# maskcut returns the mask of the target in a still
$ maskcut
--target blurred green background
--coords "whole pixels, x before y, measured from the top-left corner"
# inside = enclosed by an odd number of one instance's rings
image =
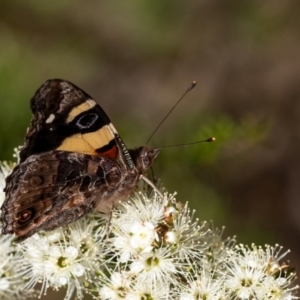
[[[155,175],[160,178],[169,192],[177,191],[179,201],[189,201],[201,220],[213,220],[217,227],[226,225],[225,236],[237,234],[238,242],[251,243],[279,243],[292,250],[291,265],[300,266],[300,258],[296,256],[300,251],[299,237],[300,233],[299,203],[300,187],[300,126],[300,20],[299,15],[300,1],[251,1],[231,0],[223,1],[185,0],[69,1],[14,0],[0,2],[0,136],[1,144],[0,159],[10,159],[14,147],[22,144],[31,116],[29,101],[36,90],[47,78],[62,78],[71,81],[93,96],[108,114],[129,148],[144,144],[156,126],[193,80],[199,83],[172,114],[150,142],[151,147],[191,142],[216,136],[216,143],[162,150],[154,166]]]

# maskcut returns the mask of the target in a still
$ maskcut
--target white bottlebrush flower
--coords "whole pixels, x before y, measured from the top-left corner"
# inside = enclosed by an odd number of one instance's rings
[[[77,245],[81,259],[81,264],[89,271],[87,275],[88,276],[95,272],[101,273],[101,269],[104,245],[106,240],[107,229],[105,224],[105,220],[96,212],[89,215],[67,226],[65,230],[65,235],[67,235],[69,245]]]
[[[19,271],[24,277],[28,278],[27,288],[33,288],[38,282],[42,282],[41,294],[46,293],[47,289],[50,287],[57,289],[64,286],[68,286],[67,297],[70,297],[74,289],[77,288],[80,295],[81,290],[80,279],[85,273],[85,269],[81,262],[78,248],[62,242],[61,240],[55,241],[39,234],[37,234],[29,238],[18,247],[19,251],[23,254],[21,261],[20,259]]]
[[[226,299],[224,287],[223,282],[223,277],[216,277],[213,271],[209,272],[203,270],[196,274],[195,279],[192,278],[188,279],[187,284],[181,286],[180,300],[199,300],[197,299],[215,300]]]
[[[120,258],[120,260],[124,262],[144,252],[148,252],[152,250],[154,241],[157,239],[157,234],[156,229],[159,223],[163,222],[165,205],[164,204],[167,199],[162,200],[155,194],[151,200],[141,194],[138,194],[127,202],[123,203],[120,207],[121,208],[114,213],[111,223],[113,237],[111,239],[112,244]]]
[[[12,236],[6,236],[0,235],[0,299],[23,299],[22,297],[28,296],[33,293],[30,291],[24,292],[24,288],[25,284],[22,277],[17,271],[18,260],[20,259],[18,254],[14,253],[15,249],[12,246]]]
[[[207,223],[208,228],[208,233],[203,237],[203,241],[208,247],[203,251],[202,268],[207,271],[212,270],[216,270],[216,272],[222,273],[224,269],[227,258],[228,253],[228,249],[232,249],[235,245],[236,242],[234,236],[233,238],[229,237],[223,240],[224,227],[220,229],[214,227],[212,222]]]
[[[130,273],[125,272],[113,272],[115,273],[111,274],[109,279],[105,280],[103,286],[100,288],[99,293],[100,298],[104,300],[112,300],[125,299],[130,290],[130,286],[132,282]]]
[[[134,300],[146,299],[159,300],[174,299],[175,295],[168,287],[161,282],[157,282],[151,283],[147,281],[141,281],[137,282],[133,280],[135,275],[131,272],[115,272],[109,276],[111,277],[103,281],[103,285],[99,291],[99,299],[104,300],[119,300],[117,299]]]
[[[253,244],[251,248],[243,245],[237,245],[235,249],[228,252],[227,270],[224,274],[225,279],[224,284],[229,294],[232,299],[272,299],[276,300],[285,299],[293,299],[292,293],[295,288],[289,288],[295,276],[293,273],[286,272],[286,265],[280,266],[279,261],[286,253],[280,256],[280,252],[277,246],[274,247],[266,246],[266,250],[261,247],[257,247]]]
[[[143,299],[160,300],[174,299],[178,299],[178,295],[176,291],[167,286],[162,283],[156,282],[151,284],[151,283],[144,281],[145,282],[141,282],[137,283],[130,288],[125,298],[125,300],[139,300]]]
[[[156,192],[149,198],[141,193],[136,193],[129,201],[123,202],[120,208],[119,213],[116,213],[118,219],[124,224],[131,223],[135,221],[139,223],[149,222],[155,225],[161,222],[164,216],[165,212],[165,208],[168,204],[170,196],[165,195],[163,200]]]
[[[136,256],[139,253],[150,251],[153,249],[151,245],[155,238],[155,228],[152,223],[146,222],[141,223],[135,222],[125,227],[122,229],[121,227],[114,231],[115,235],[115,238],[112,238],[115,249],[119,252],[120,260],[124,262],[129,260],[132,256]]]
[[[5,186],[5,178],[11,173],[13,169],[15,164],[11,162],[9,162],[3,161],[5,162],[0,162],[0,207],[1,207],[5,199],[5,194],[3,190]],[[1,223],[0,226],[1,228]]]
[[[155,251],[146,253],[142,253],[136,260],[134,260],[130,266],[130,270],[136,277],[136,282],[148,282],[149,284],[164,282],[167,286],[170,282],[175,283],[175,276],[178,272],[176,259],[172,258],[172,252],[170,248],[161,248]]]
[[[197,218],[195,221],[193,216],[195,211],[191,212],[187,203],[181,208],[176,210],[169,210],[171,221],[169,219],[169,230],[165,234],[164,238],[167,244],[173,245],[178,253],[178,257],[182,260],[182,267],[185,261],[187,265],[197,262],[196,261],[200,262],[203,255],[203,250],[207,248],[207,244],[205,240],[205,236],[209,234],[210,231],[207,227],[205,222],[199,226]]]
[[[76,291],[78,299],[82,299],[82,290],[85,288],[86,280],[94,276],[96,272],[100,272],[101,257],[102,251],[100,245],[105,236],[105,227],[99,227],[92,215],[79,220],[63,229],[58,229],[54,231],[50,232],[36,234],[26,240],[22,243],[18,245],[18,249],[22,256],[19,263],[19,271],[23,276],[27,278],[27,288],[33,288],[38,282],[42,283],[41,294],[45,293],[50,286],[55,290],[67,285],[67,292],[66,299],[69,299]]]

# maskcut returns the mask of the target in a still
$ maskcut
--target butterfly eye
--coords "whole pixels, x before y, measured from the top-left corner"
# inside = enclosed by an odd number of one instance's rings
[[[142,161],[144,169],[148,169],[151,163],[150,159],[149,159],[148,155],[147,155],[143,156],[143,157]]]
[[[18,223],[22,224],[25,223],[31,219],[32,215],[32,211],[28,209],[26,210],[25,210],[19,213],[18,218]]]
[[[151,166],[153,163],[159,152],[159,149],[155,149],[145,150],[144,148],[144,154],[141,155],[141,160],[143,169],[146,170],[151,167]]]
[[[94,113],[87,113],[82,116],[77,120],[76,125],[81,129],[89,128],[92,127],[97,120],[98,119],[98,115]]]

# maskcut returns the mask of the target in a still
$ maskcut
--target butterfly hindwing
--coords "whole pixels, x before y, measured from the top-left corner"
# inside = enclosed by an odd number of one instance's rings
[[[116,188],[120,187],[123,178],[118,164],[112,160],[105,157],[93,156],[77,153],[73,153],[57,150],[38,155],[33,155],[24,163],[19,165],[7,179],[8,184],[5,190],[7,194],[7,199],[2,209],[4,215],[3,224],[8,224],[5,228],[5,233],[16,233],[16,235],[25,238],[40,230],[51,230],[62,225],[65,225],[76,220],[96,207],[103,212],[109,212],[115,200],[113,196]],[[134,187],[134,183],[132,189],[126,186],[129,194]],[[132,182],[135,182],[135,175],[132,176]],[[19,199],[16,203],[14,199]]]

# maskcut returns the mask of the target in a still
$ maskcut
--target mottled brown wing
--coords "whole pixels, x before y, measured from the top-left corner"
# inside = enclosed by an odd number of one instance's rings
[[[41,154],[32,155],[16,167],[13,172],[7,179],[7,185],[5,189],[6,195],[6,200],[2,207],[2,213],[1,220],[3,224],[2,232],[5,234],[10,233],[15,233],[17,237],[17,242],[23,240],[40,230],[51,230],[74,221],[82,216],[96,207],[102,211],[110,210],[113,204],[123,191],[124,197],[127,197],[132,191],[136,185],[138,180],[138,174],[134,172],[122,174],[120,167],[114,160],[104,157],[95,156],[78,153],[72,153],[64,151],[52,151]],[[122,189],[126,182],[126,194]],[[131,183],[128,187],[128,179]]]

